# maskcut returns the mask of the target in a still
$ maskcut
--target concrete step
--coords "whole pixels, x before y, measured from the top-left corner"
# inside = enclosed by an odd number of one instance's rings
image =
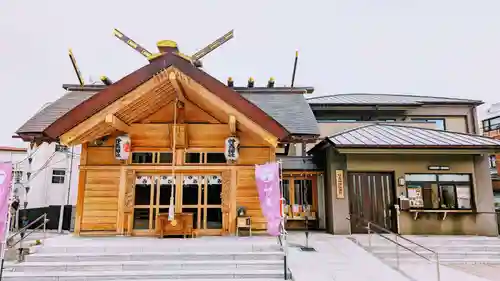
[[[168,270],[207,270],[218,269],[223,270],[238,269],[248,269],[283,270],[283,260],[224,260],[220,261],[214,260],[190,261],[172,260],[163,261],[153,260],[151,261],[104,261],[82,262],[36,262],[14,263],[9,263],[5,265],[5,271],[16,272],[38,272],[61,271],[129,271]]]
[[[173,243],[163,244],[159,243],[156,245],[134,245],[127,244],[129,245],[103,246],[88,246],[80,245],[66,246],[62,245],[56,246],[36,246],[32,247],[33,252],[40,253],[131,253],[154,252],[217,252],[260,252],[271,251],[276,252],[282,250],[279,245],[267,244],[231,245],[230,247],[219,245],[207,244],[209,245],[191,244],[177,244]]]
[[[434,251],[441,252],[500,252],[500,245],[465,245],[461,246],[431,246],[426,247]],[[392,250],[395,251],[396,243],[391,245],[372,245],[369,249],[374,252],[383,251],[388,251]],[[420,251],[424,249],[421,247],[413,246],[405,246],[405,247],[415,251]],[[403,251],[408,251],[402,247],[398,247]],[[368,248],[368,245],[362,245],[367,248]]]
[[[283,279],[284,275],[282,270],[243,270],[233,269],[231,270],[213,270],[209,271],[205,270],[190,270],[184,271],[180,270],[144,271],[74,271],[70,272],[64,271],[42,272],[5,272],[3,278],[6,281],[79,281],[124,280],[142,280],[149,279],[154,280],[177,279],[250,279],[255,280],[256,278],[263,279]]]
[[[439,252],[439,257],[441,260],[450,259],[471,258],[469,259],[500,259],[500,252],[482,252],[476,251],[478,252],[468,252],[464,253],[456,252]],[[383,251],[371,252],[376,256],[382,258],[395,258],[397,254],[394,250],[390,251],[386,251],[382,252]],[[401,258],[414,258],[418,256],[415,253],[408,251],[399,251],[398,255]],[[418,251],[417,253],[425,257],[432,259],[436,256],[429,252]]]
[[[139,261],[162,260],[283,260],[283,252],[252,252],[248,253],[244,252],[194,252],[190,253],[184,252],[142,252],[140,253],[58,253],[43,253],[28,255],[25,258],[27,262],[63,262],[92,261]]]
[[[459,258],[457,259],[440,259],[440,263],[448,265],[449,264],[500,264],[500,259],[482,259],[472,258],[474,259],[466,258]],[[402,263],[408,264],[427,263],[433,263],[432,261],[428,261],[423,259],[424,258],[406,258],[404,259],[400,259],[399,262]],[[397,259],[395,258],[383,258],[382,260],[391,264],[395,264],[397,263]]]

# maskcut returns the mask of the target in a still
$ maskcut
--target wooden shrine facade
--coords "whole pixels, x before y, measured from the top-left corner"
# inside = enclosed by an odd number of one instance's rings
[[[158,214],[170,212],[170,199],[174,200],[175,213],[193,213],[195,233],[202,235],[224,235],[236,232],[237,207],[244,207],[252,220],[252,229],[265,231],[266,225],[260,207],[254,174],[255,165],[276,160],[276,152],[283,143],[315,140],[316,134],[293,134],[288,128],[238,93],[197,68],[181,56],[171,53],[156,58],[148,65],[91,95],[47,126],[35,133],[19,130],[17,134],[27,141],[54,140],[66,145],[82,145],[76,210],[75,233],[79,235],[92,234],[110,234],[155,235]],[[128,157],[118,157],[116,138],[127,140]],[[228,137],[240,142],[233,160],[228,160]]]

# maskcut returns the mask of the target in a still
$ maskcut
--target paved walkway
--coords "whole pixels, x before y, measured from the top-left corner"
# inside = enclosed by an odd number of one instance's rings
[[[336,236],[320,233],[314,233],[310,239],[310,246],[315,248],[317,252],[304,252],[293,245],[304,245],[304,235],[297,233],[291,233],[289,237],[290,248],[289,249],[289,266],[291,270],[295,281],[327,281],[384,281],[388,280],[393,281],[406,281],[410,280],[402,274],[386,265],[343,236]]]
[[[450,267],[469,273],[473,275],[487,279],[493,281],[500,281],[500,264],[460,264],[458,265],[451,265]]]
[[[400,264],[400,268],[405,274],[397,271],[388,265],[384,263],[348,239],[348,236],[335,236],[323,233],[313,233],[310,239],[310,246],[315,248],[317,252],[303,252],[295,245],[305,245],[305,236],[301,233],[291,233],[289,239],[290,244],[289,257],[289,266],[296,281],[321,281],[325,280],[344,281],[384,281],[388,280],[395,281],[432,281],[437,280],[436,267],[434,263],[408,263]],[[477,276],[447,266],[440,266],[441,281],[488,281],[492,280],[496,281],[500,279],[485,279],[478,276],[485,276],[477,274]],[[496,275],[500,275],[499,270]]]

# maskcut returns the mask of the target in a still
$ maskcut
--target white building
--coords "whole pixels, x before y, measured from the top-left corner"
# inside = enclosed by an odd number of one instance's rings
[[[10,147],[4,146],[0,146],[0,162],[9,162],[13,163],[13,167],[14,173],[13,177],[15,181],[22,181],[26,179],[26,175],[25,173],[27,166],[27,159],[27,148]]]
[[[63,229],[69,229],[71,220],[73,215],[72,210],[76,203],[78,180],[78,169],[80,158],[81,146],[69,148],[55,143],[44,143],[39,146],[16,151],[11,150],[3,152],[0,146],[0,161],[11,161],[16,164],[14,168],[19,180],[14,186],[15,193],[18,197],[20,201],[19,219],[26,215],[29,223],[46,213],[50,222],[46,225],[50,229],[58,229],[60,209],[61,205],[66,205],[65,211]]]
[[[30,189],[28,193],[28,209],[43,208],[50,206],[61,206],[61,204],[74,206],[76,202],[78,181],[78,169],[80,158],[81,146],[70,148],[54,143],[44,143],[30,150],[32,160],[31,167],[31,172],[29,184]],[[67,194],[69,189],[69,197]]]

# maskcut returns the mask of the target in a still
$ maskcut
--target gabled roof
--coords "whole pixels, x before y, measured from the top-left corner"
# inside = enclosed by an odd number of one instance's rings
[[[233,103],[231,105],[240,110],[256,123],[260,125],[273,134],[280,134],[280,140],[289,135],[310,135],[317,136],[319,133],[313,113],[301,93],[312,91],[311,87],[297,89],[297,93],[290,93],[289,89],[279,88],[265,88],[257,90],[253,88],[239,88],[231,89],[209,75],[174,55],[164,55],[170,57],[169,62],[165,57],[163,65],[153,61],[158,65],[153,69],[162,69],[173,65],[181,70],[208,89],[213,91],[225,100],[229,99]],[[63,85],[64,89],[72,90],[54,102],[42,109],[24,124],[16,133],[28,141],[28,135],[40,134],[46,138],[55,140],[63,133],[94,114],[127,93],[125,89],[133,89],[132,85],[140,85],[140,83],[132,81],[130,77],[140,78],[144,81],[148,80],[146,73],[154,73],[150,64],[131,74],[116,83],[109,86],[101,85],[87,85],[83,87],[74,85]]]
[[[86,91],[70,92],[38,113],[19,129],[16,133],[26,140],[35,133],[40,134],[46,138],[55,140],[61,135],[117,100],[156,75],[159,72],[169,67],[174,66],[211,92],[218,96],[267,131],[282,140],[294,133],[294,126],[290,124],[282,124],[274,118],[280,119],[279,111],[273,107],[259,108],[262,104],[262,98],[258,98],[251,102],[243,96],[182,58],[172,53],[167,53],[153,60],[149,64],[130,74],[111,85],[101,89],[99,84],[95,87],[97,91]],[[288,110],[287,103],[281,105],[283,110]],[[299,96],[303,99],[302,95],[294,94]]]
[[[320,135],[315,116],[304,98],[304,96],[300,94],[280,93],[267,92],[263,88],[261,92],[243,93],[241,95],[251,102],[259,107],[270,116],[272,117],[286,128],[292,135]]]
[[[437,97],[411,95],[395,94],[380,94],[358,93],[350,93],[348,94],[340,94],[320,96],[307,98],[308,103],[314,105],[314,104],[337,105],[412,105],[435,104],[464,104],[479,105],[484,102],[477,100],[461,99],[457,98]]]
[[[447,149],[451,148],[474,149],[500,149],[500,140],[497,140],[483,136],[453,132],[424,128],[420,128],[400,125],[382,124],[375,124],[359,127],[341,132],[324,139],[336,148],[407,148],[411,149],[416,148],[430,148]]]
[[[97,92],[79,91],[72,91],[68,92],[57,100],[47,105],[38,112],[23,125],[17,131],[18,134],[23,133],[41,133],[57,120],[77,106],[93,96]]]

